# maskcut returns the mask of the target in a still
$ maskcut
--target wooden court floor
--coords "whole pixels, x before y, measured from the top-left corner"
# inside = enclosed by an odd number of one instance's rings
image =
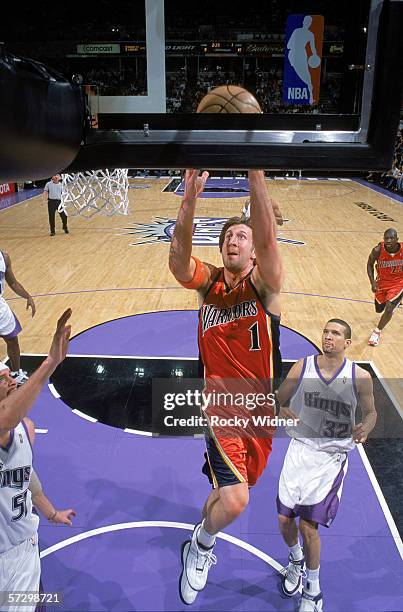
[[[42,353],[47,351],[57,316],[67,307],[73,308],[73,334],[105,321],[132,314],[154,311],[197,308],[195,293],[179,288],[168,270],[169,240],[157,240],[147,244],[142,234],[130,233],[137,224],[155,224],[156,218],[175,219],[181,198],[173,193],[163,191],[170,179],[136,179],[130,192],[130,211],[127,217],[98,215],[89,220],[78,217],[69,218],[70,235],[64,235],[58,217],[56,237],[49,237],[46,206],[40,196],[0,212],[1,241],[0,248],[10,254],[16,276],[36,299],[37,313],[33,320],[25,309],[25,302],[7,288],[4,295],[24,326],[20,337],[22,353]],[[344,318],[353,328],[353,344],[348,354],[352,359],[372,361],[384,378],[398,379],[403,373],[403,309],[398,310],[383,334],[381,343],[376,349],[367,346],[367,339],[378,318],[374,311],[373,298],[366,272],[368,252],[382,239],[384,230],[394,226],[403,237],[403,204],[354,181],[271,181],[267,182],[269,192],[279,203],[287,222],[279,232],[279,237],[302,241],[300,246],[284,242],[280,244],[286,270],[282,322],[319,345],[323,324],[331,317]],[[241,211],[245,197],[200,199],[197,214],[202,217],[228,217]],[[199,258],[220,265],[218,246],[194,246],[194,252]],[[394,220],[382,220],[382,214]],[[6,355],[3,343],[0,355]],[[378,212],[368,211],[368,205]],[[144,244],[132,246],[136,241]]]

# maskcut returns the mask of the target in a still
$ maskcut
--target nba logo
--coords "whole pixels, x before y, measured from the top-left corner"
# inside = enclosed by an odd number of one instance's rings
[[[319,102],[324,22],[324,18],[320,15],[290,15],[287,20],[286,31],[285,56],[283,88],[283,100],[285,104],[300,104],[310,105]]]

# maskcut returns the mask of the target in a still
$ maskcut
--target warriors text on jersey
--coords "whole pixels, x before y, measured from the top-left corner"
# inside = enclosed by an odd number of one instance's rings
[[[201,362],[204,369],[205,387],[208,392],[218,392],[215,397],[220,396],[220,401],[212,400],[205,412],[209,425],[206,441],[208,460],[203,471],[210,477],[213,486],[226,486],[238,483],[246,483],[253,486],[265,468],[272,446],[273,427],[265,425],[256,425],[252,418],[259,415],[270,418],[274,412],[274,403],[237,403],[238,399],[246,400],[252,398],[273,396],[273,378],[281,375],[281,357],[279,349],[279,318],[266,311],[252,282],[252,270],[232,289],[226,286],[223,269],[221,268],[205,296],[199,315],[198,338]],[[245,417],[244,425],[228,425],[234,416]],[[213,421],[217,418],[221,421],[218,427]]]
[[[400,243],[400,249],[394,254],[389,253],[385,248],[384,242],[381,242],[381,252],[376,264],[378,289],[382,290],[395,287],[403,289],[403,243]]]
[[[32,469],[32,451],[25,424],[21,423],[11,432],[11,440],[6,448],[0,447],[0,554],[1,554],[26,540],[36,534],[40,517],[32,513],[31,493],[28,488]]]
[[[279,317],[269,314],[263,306],[251,279],[252,271],[231,290],[226,285],[222,267],[206,295],[200,311],[198,338],[200,354],[206,379],[219,378],[224,379],[269,380],[280,375],[281,359],[279,348]]]
[[[352,429],[355,423],[355,414],[357,403],[357,394],[355,378],[355,364],[346,358],[339,370],[330,380],[326,380],[321,373],[317,361],[317,356],[312,356],[305,357],[303,368],[297,388],[290,402],[290,408],[299,418],[298,425],[288,430],[289,435],[321,451],[334,452],[348,451],[355,447],[352,437]]]

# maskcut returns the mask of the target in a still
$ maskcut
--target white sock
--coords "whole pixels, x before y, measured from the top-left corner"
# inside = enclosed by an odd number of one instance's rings
[[[319,573],[320,567],[320,566],[315,570],[307,569],[307,579],[306,590],[312,595],[316,595],[320,593]]]
[[[303,556],[303,553],[301,545],[299,539],[297,543],[289,548],[290,555],[291,555],[293,560],[298,561],[302,560]]]
[[[213,547],[215,543],[216,539],[216,535],[212,535],[205,530],[204,525],[205,520],[203,520],[201,524],[200,528],[197,534],[197,542],[204,548],[209,549]]]

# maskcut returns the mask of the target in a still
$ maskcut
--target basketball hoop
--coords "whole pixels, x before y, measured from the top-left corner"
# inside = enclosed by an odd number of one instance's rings
[[[109,216],[117,214],[128,215],[128,169],[120,169],[108,170],[101,170],[89,171],[62,175],[62,200],[59,208],[71,216],[79,215],[89,218],[99,213]]]

